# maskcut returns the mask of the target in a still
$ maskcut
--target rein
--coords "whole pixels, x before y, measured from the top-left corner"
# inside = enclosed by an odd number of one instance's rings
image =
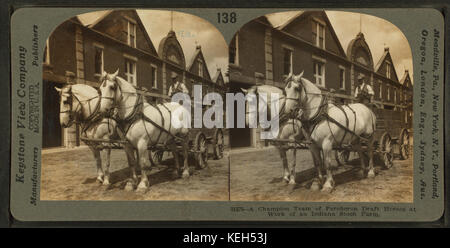
[[[69,113],[69,122],[68,126],[69,126],[74,123],[79,123],[92,121],[94,119],[99,116],[100,100],[97,103],[93,111],[92,111],[91,107],[90,102],[91,101],[97,98],[99,98],[99,95],[96,96],[82,101],[74,94],[71,89],[70,93],[71,97],[70,105],[70,109],[65,111],[60,111],[60,115],[62,113]],[[86,102],[88,102],[89,110],[89,114],[86,118],[81,120],[79,119],[83,112],[83,104],[81,104]],[[73,104],[74,100],[72,99],[75,99],[78,103],[78,105],[74,111],[73,107]]]
[[[328,96],[321,93],[317,93],[307,92],[306,88],[300,78],[299,84],[300,84],[305,96],[302,101],[301,97],[297,98],[286,97],[286,101],[287,100],[297,101],[297,107],[291,114],[298,118],[297,114],[298,114],[299,110],[306,111],[308,111],[317,110],[315,114],[311,118],[307,119],[302,116],[301,115],[300,120],[303,122],[313,122],[313,123],[320,117],[322,112],[324,112],[324,107],[328,105],[327,97]],[[321,101],[319,105],[314,107],[308,108],[304,106],[306,101],[308,101],[308,96],[310,95],[321,96]],[[283,91],[285,92],[284,88]],[[287,95],[286,92],[285,95]]]
[[[129,130],[133,125],[136,121],[140,120],[148,122],[153,125],[161,131],[157,139],[157,143],[159,143],[159,140],[163,132],[175,139],[179,138],[171,133],[170,132],[170,125],[168,131],[164,127],[164,117],[161,111],[158,106],[154,106],[158,111],[161,116],[162,126],[158,124],[154,121],[147,117],[144,113],[144,100],[142,95],[137,92],[126,92],[122,90],[116,78],[115,83],[118,88],[115,90],[120,90],[120,96],[118,100],[114,97],[107,97],[101,96],[103,98],[113,101],[115,108],[120,109],[125,109],[134,108],[130,115],[123,119],[118,121],[119,125],[124,130],[122,139],[124,139]],[[119,101],[123,100],[123,94],[128,94],[137,96],[134,105],[123,107],[117,106]],[[150,135],[144,123],[144,128],[146,132],[148,137],[150,137]],[[164,108],[168,111],[171,117],[171,111],[163,104]]]

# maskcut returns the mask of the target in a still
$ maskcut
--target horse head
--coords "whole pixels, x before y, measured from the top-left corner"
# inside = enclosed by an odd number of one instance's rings
[[[286,96],[285,113],[289,113],[296,110],[300,107],[299,105],[301,101],[302,102],[304,95],[304,87],[302,82],[302,78],[303,72],[298,75],[295,75],[291,73],[285,78],[286,85],[284,89]]]
[[[74,104],[72,92],[72,87],[71,85],[67,85],[62,88],[59,88],[55,87],[55,88],[58,92],[60,96],[60,123],[62,127],[66,128],[72,125],[75,120],[75,117],[78,113],[75,112],[80,111],[79,107],[79,103],[74,103],[78,105],[74,107]]]
[[[245,107],[245,126],[248,127],[249,127],[250,123],[250,119],[249,115],[253,114],[257,114],[256,113],[257,110],[250,110],[250,105],[253,104],[256,106],[257,103],[252,101],[256,101],[256,98],[247,96],[255,95],[256,97],[257,91],[257,86],[254,86],[248,89],[241,88],[241,90],[244,94],[246,96]]]
[[[120,88],[117,82],[117,78],[119,71],[118,69],[115,73],[111,74],[104,72],[103,73],[100,79],[101,84],[100,87],[101,96],[100,105],[99,111],[102,113],[106,113],[112,111],[120,98],[121,92],[120,93]]]

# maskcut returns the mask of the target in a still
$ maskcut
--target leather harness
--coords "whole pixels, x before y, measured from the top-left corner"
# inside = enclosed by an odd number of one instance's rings
[[[82,101],[74,94],[72,92],[71,85],[68,92],[71,96],[70,101],[70,110],[60,111],[60,113],[65,113],[69,112],[69,119],[70,117],[69,123],[76,123],[81,125],[81,133],[87,138],[87,130],[93,126],[96,125],[94,132],[95,134],[97,127],[101,124],[106,122],[102,122],[105,116],[99,112],[100,104],[100,98],[92,111],[91,106],[92,105],[88,104],[89,110],[89,115],[86,119],[81,119],[81,114],[83,111],[83,107],[82,102],[89,102],[97,98],[102,94],[100,92],[97,88],[98,95],[94,97]],[[79,107],[73,110],[73,106],[74,98],[78,103]],[[107,124],[108,128],[108,132],[111,134],[111,126],[109,122],[109,119],[115,119],[113,118],[109,118]],[[73,115],[71,114],[75,114],[75,118]]]
[[[126,135],[133,124],[140,120],[145,121],[150,123],[158,129],[161,130],[155,143],[158,144],[163,132],[169,136],[176,140],[182,140],[182,138],[172,134],[170,130],[171,125],[169,125],[169,130],[165,129],[164,126],[165,119],[159,106],[153,104],[147,103],[157,109],[161,117],[162,124],[160,125],[151,119],[146,116],[144,112],[144,103],[146,103],[142,95],[136,92],[123,92],[119,83],[115,82],[122,94],[124,93],[133,94],[137,95],[135,103],[133,107],[133,112],[129,116],[122,120],[117,121],[123,132],[119,133],[121,139],[126,141]],[[171,117],[171,111],[164,104],[160,104],[169,112],[170,119]],[[144,122],[144,128],[146,132],[148,137],[150,136]],[[168,122],[171,123],[171,121]]]
[[[317,125],[323,121],[327,121],[328,126],[335,142],[339,144],[339,148],[341,146],[347,134],[348,133],[360,139],[368,141],[368,139],[359,135],[355,133],[356,125],[356,112],[348,105],[343,105],[329,104],[327,95],[320,94],[321,96],[321,102],[316,113],[313,117],[308,119],[302,116],[295,116],[295,118],[299,118],[302,124],[302,129],[305,136],[309,142],[313,142],[311,139],[311,134],[317,126]],[[336,120],[328,114],[329,105],[333,105],[342,111],[345,117],[346,122],[345,126]],[[331,129],[330,122],[335,124],[344,130],[344,134],[342,138],[339,143],[336,138]],[[344,109],[344,106],[348,108],[353,112],[354,116],[354,120],[353,131],[349,127],[349,118],[347,114]],[[306,88],[304,86],[300,81],[300,83],[306,95],[313,93],[306,92]],[[290,112],[295,115],[299,113],[297,111]],[[300,101],[300,99],[290,99],[295,100]],[[374,127],[373,119],[372,121],[372,126]],[[297,108],[301,109],[301,105]]]

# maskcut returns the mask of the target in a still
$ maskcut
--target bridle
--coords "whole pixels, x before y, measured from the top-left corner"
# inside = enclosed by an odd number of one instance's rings
[[[113,102],[113,106],[114,105],[116,104],[116,100],[114,96],[110,97],[106,96],[103,96],[100,92],[99,96],[100,94],[100,100],[104,99],[109,100]],[[100,87],[105,87],[106,81],[107,81],[107,77],[105,76],[102,80],[100,84]],[[122,90],[120,89],[120,85],[116,82],[117,78],[116,80],[115,78],[114,85],[120,90],[121,94],[120,98],[122,98]],[[118,89],[114,89],[114,93],[116,90]]]
[[[60,111],[60,114],[68,113],[69,115],[69,122],[65,125],[62,126],[64,127],[70,127],[73,123],[77,123],[81,122],[78,117],[83,111],[83,107],[82,102],[89,102],[99,97],[101,95],[99,94],[94,97],[81,101],[72,91],[72,89],[70,85],[69,87],[69,91],[66,93],[61,92],[60,96],[61,95],[64,94],[68,94],[71,96],[68,99],[70,107],[69,109],[64,111]],[[98,101],[96,106],[92,112],[89,103],[89,115],[86,119],[81,121],[89,121],[93,119],[97,114],[99,108],[100,102],[101,101]],[[73,106],[74,98],[78,103],[78,104],[76,108],[74,110]]]
[[[144,101],[142,100],[142,96],[137,92],[129,92],[123,91],[120,85],[117,81],[119,79],[115,78],[114,77],[113,83],[116,88],[114,90],[114,95],[116,95],[116,90],[120,91],[120,95],[117,99],[115,96],[110,97],[106,96],[104,96],[100,92],[100,100],[104,99],[109,100],[113,102],[113,106],[112,107],[109,111],[109,116],[113,116],[112,112],[116,109],[126,109],[133,108],[133,110],[129,116],[123,120],[125,122],[129,120],[134,118],[138,112],[140,112],[137,107],[141,105],[143,105]],[[124,94],[136,95],[136,100],[134,105],[123,107],[118,106],[119,102],[123,100]],[[107,77],[105,76],[101,82],[101,87],[105,86],[104,84],[106,83]]]
[[[284,88],[283,92],[286,96],[286,103],[288,100],[295,101],[296,101],[296,108],[288,114],[294,115],[295,118],[297,114],[298,114],[300,110],[305,111],[318,110],[315,116],[319,113],[321,108],[328,104],[326,100],[325,101],[325,96],[321,93],[319,93],[307,92],[306,88],[303,83],[301,79],[298,81],[292,78],[293,77],[288,77],[287,79],[286,77],[287,84],[295,83],[299,84],[300,88],[300,96],[297,98],[287,97],[287,95]],[[307,108],[304,106],[306,102],[308,102],[310,94],[311,95],[316,95],[321,96],[321,104],[318,106],[310,108]],[[304,97],[301,97],[302,93],[304,94]],[[302,121],[306,121],[308,120],[304,120]],[[313,119],[315,118],[314,116]]]
[[[60,114],[63,114],[68,113],[69,117],[69,120],[67,124],[61,126],[66,127],[70,127],[75,121],[75,114],[78,113],[78,110],[81,109],[81,103],[80,101],[72,92],[71,86],[69,86],[69,91],[66,93],[65,93],[61,91],[60,96],[61,96],[64,94],[69,94],[70,97],[68,97],[69,105],[70,106],[68,110],[62,111],[60,111]],[[74,97],[78,103],[78,105],[74,111],[73,108],[73,101]]]

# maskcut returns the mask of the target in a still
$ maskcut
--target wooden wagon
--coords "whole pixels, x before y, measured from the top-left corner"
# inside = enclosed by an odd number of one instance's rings
[[[372,109],[377,117],[376,126],[373,142],[374,154],[379,156],[387,169],[393,166],[393,160],[396,155],[403,160],[408,159],[410,155],[412,129],[408,127],[405,118],[405,111],[382,109]],[[335,157],[339,165],[341,165],[347,162],[350,154],[353,150],[351,145],[340,147],[336,147]],[[367,146],[367,144],[363,142],[363,151]]]
[[[206,167],[209,156],[212,153],[214,159],[218,160],[223,158],[224,152],[224,130],[221,128],[208,128],[204,127],[202,128],[190,128],[188,135],[189,155],[194,158],[197,167],[201,169]],[[148,148],[152,151],[150,155],[150,160],[153,165],[157,165],[161,163],[163,159],[165,152],[172,152],[169,148],[162,144],[159,144]],[[182,149],[182,144],[178,144],[177,147],[181,152]],[[202,104],[204,113],[208,106]],[[192,115],[192,126],[194,126],[194,115]]]

